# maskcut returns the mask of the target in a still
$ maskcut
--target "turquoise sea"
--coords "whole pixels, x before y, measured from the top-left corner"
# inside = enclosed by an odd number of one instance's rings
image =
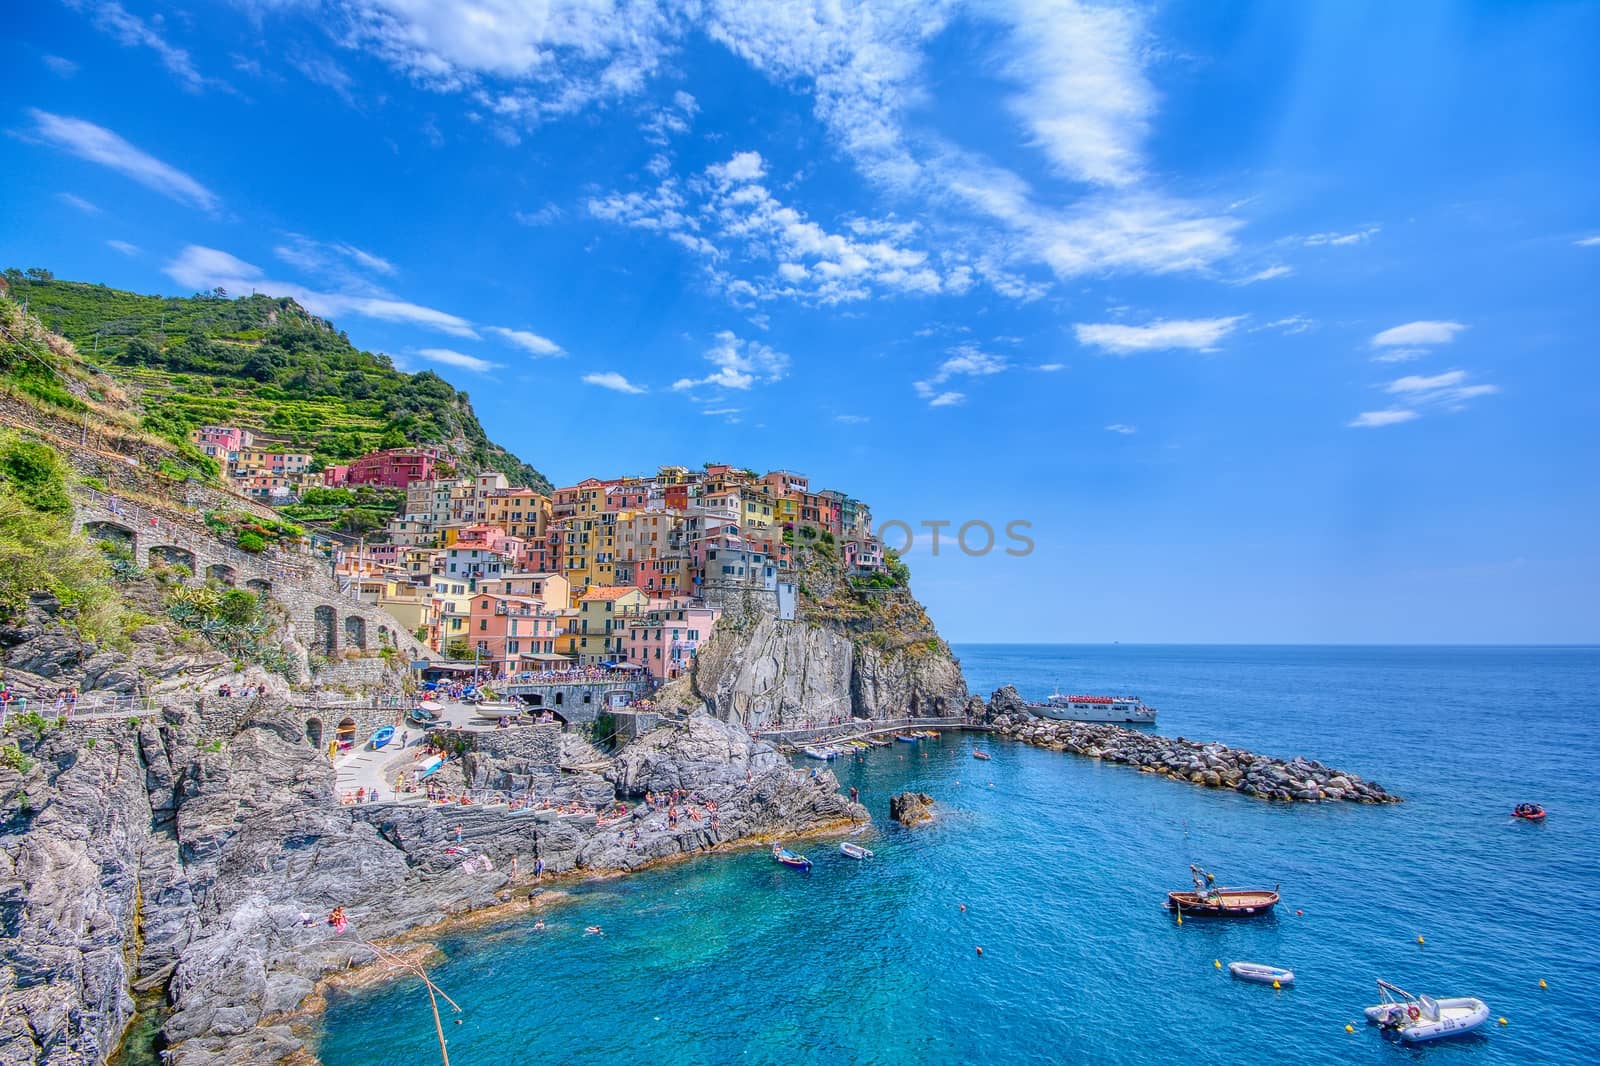
[[[1600,1061],[1600,648],[1057,646],[957,647],[972,689],[986,694],[1008,680],[1033,697],[1056,690],[1139,695],[1160,710],[1159,731],[1287,756],[1301,754],[1378,781],[1408,801],[1395,807],[1274,805],[968,733],[834,762],[843,786],[857,785],[879,824],[866,841],[878,856],[856,864],[826,841],[805,844],[816,868],[799,875],[750,850],[579,887],[536,934],[525,919],[445,939],[435,980],[467,1009],[459,1026],[447,1024],[452,1066],[535,1063],[1131,1063],[1591,1063]],[[426,996],[413,980],[332,999],[318,1050],[327,1066],[414,1066],[439,1060]],[[1360,1024],[1379,975],[1419,993],[1481,996],[1508,1024],[1469,1038],[1408,1050]],[[1279,916],[1262,922],[1176,924],[1160,905],[1167,889],[1185,886],[1189,861],[1205,864],[1228,884],[1282,884]],[[908,787],[933,793],[944,811],[937,825],[907,831],[885,825],[888,795]],[[1242,959],[1291,966],[1300,980],[1288,991],[1235,982],[1212,964]],[[1523,799],[1546,804],[1545,824],[1514,822],[1508,812]],[[994,752],[987,764],[970,757],[975,745]]]

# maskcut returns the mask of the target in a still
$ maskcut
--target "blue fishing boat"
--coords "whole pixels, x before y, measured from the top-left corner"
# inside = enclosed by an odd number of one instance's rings
[[[775,844],[772,850],[773,858],[780,864],[793,868],[809,871],[812,866],[811,860],[804,856],[793,853],[779,845]]]
[[[371,739],[371,745],[373,749],[381,749],[394,737],[395,731],[394,726],[383,726],[374,733]]]
[[[908,743],[916,743],[920,741],[921,736],[902,734],[895,734],[896,741]]]

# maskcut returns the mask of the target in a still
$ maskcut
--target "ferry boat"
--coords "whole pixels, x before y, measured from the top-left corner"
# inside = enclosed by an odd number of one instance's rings
[[[1156,721],[1156,710],[1146,705],[1136,697],[1121,697],[1067,694],[1052,694],[1044,703],[1028,703],[1028,709],[1037,715],[1055,720],[1096,723],[1120,723],[1151,724]]]

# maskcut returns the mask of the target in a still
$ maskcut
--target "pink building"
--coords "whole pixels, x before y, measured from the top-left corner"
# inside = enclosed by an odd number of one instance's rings
[[[253,445],[253,436],[249,431],[238,427],[220,426],[204,426],[190,432],[189,438],[206,456],[220,460],[225,464],[240,451]]]
[[[624,660],[644,667],[653,679],[663,681],[679,677],[690,669],[700,645],[709,638],[721,611],[705,605],[699,600],[679,598],[668,600],[652,600],[642,616],[629,622],[623,649]]]
[[[479,593],[471,602],[468,639],[477,650],[480,663],[491,664],[497,675],[509,674],[555,658],[554,646],[564,616],[551,612],[539,598]]]
[[[343,487],[349,483],[350,465],[330,465],[323,468],[322,475],[322,482],[325,487]]]
[[[441,458],[441,453],[436,449],[424,447],[412,447],[377,451],[359,457],[348,466],[347,483],[353,485],[367,484],[395,488],[407,488],[412,482],[433,480],[435,469]]]

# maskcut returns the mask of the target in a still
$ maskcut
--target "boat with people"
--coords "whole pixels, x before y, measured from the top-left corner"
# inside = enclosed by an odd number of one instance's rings
[[[1026,708],[1037,716],[1062,721],[1093,723],[1154,724],[1158,713],[1137,697],[1124,697],[1056,693],[1049,696],[1043,703],[1029,702]]]
[[[1517,805],[1513,812],[1513,817],[1525,820],[1538,822],[1544,820],[1546,816],[1545,809],[1540,805],[1531,803],[1525,803]]]
[[[1245,981],[1271,985],[1275,987],[1289,987],[1294,984],[1295,976],[1292,970],[1268,965],[1241,961],[1229,962],[1228,969],[1233,978]]]
[[[1277,889],[1229,888],[1216,885],[1214,876],[1192,863],[1190,869],[1194,887],[1192,891],[1169,891],[1165,906],[1180,916],[1219,917],[1251,917],[1269,915],[1280,899]]]
[[[778,844],[773,844],[772,854],[775,861],[787,867],[809,871],[813,863],[805,856],[794,853]]]
[[[1488,1021],[1490,1014],[1488,1005],[1476,997],[1437,998],[1426,995],[1415,995],[1381,979],[1377,981],[1380,991],[1380,1003],[1363,1009],[1368,1022],[1397,1035],[1403,1042],[1414,1043],[1467,1034],[1480,1028]]]
[[[395,734],[395,727],[387,725],[381,727],[375,731],[370,740],[371,747],[375,750],[383,748],[388,743],[392,740]]]
[[[980,749],[975,749],[972,753],[972,757],[979,760],[988,761],[992,758],[989,753]]]
[[[875,853],[866,847],[847,841],[840,844],[840,851],[849,858],[860,860],[873,857]]]

